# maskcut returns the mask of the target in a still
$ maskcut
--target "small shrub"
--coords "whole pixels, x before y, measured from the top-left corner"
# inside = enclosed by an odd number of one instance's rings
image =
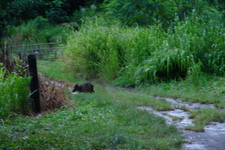
[[[8,27],[7,33],[10,35],[10,40],[13,41],[20,41],[20,44],[24,43],[37,42],[47,42],[45,43],[54,42],[66,42],[66,40],[72,29],[71,29],[69,24],[55,25],[51,25],[46,18],[40,17],[38,17],[34,19],[22,24],[19,26],[14,26]]]
[[[62,42],[62,43],[66,42],[67,37],[69,36],[72,31],[69,27],[69,25],[65,25],[67,24],[63,25],[59,25],[57,26],[51,25],[47,25],[43,28],[39,29],[40,30],[39,32],[39,36],[37,40],[41,42],[45,42],[49,43],[54,42]]]
[[[34,41],[38,39],[37,25],[36,22],[31,20],[32,21],[26,22],[28,23],[23,23],[19,26],[14,26],[8,27],[8,31],[7,32],[10,36],[11,37],[15,39],[15,36],[18,40],[18,38],[23,40],[26,41]]]

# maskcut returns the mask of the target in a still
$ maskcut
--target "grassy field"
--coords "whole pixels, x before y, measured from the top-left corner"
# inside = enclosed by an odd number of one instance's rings
[[[67,98],[71,102],[69,106],[65,106],[49,113],[43,113],[37,116],[18,116],[11,120],[1,120],[1,124],[0,132],[1,138],[0,142],[1,149],[152,149],[167,150],[181,147],[184,139],[179,131],[173,126],[166,125],[165,120],[152,114],[147,111],[137,109],[138,106],[150,106],[157,110],[168,110],[173,109],[169,103],[163,100],[159,100],[152,97],[156,95],[164,97],[168,97],[179,98],[183,100],[191,102],[212,103],[216,105],[217,109],[204,109],[193,112],[191,112],[191,116],[194,120],[195,126],[186,128],[189,130],[201,131],[204,126],[212,121],[224,121],[225,114],[220,110],[224,108],[223,91],[220,86],[224,78],[215,78],[207,82],[199,81],[206,84],[198,84],[199,86],[184,81],[163,83],[138,87],[134,90],[129,90],[105,84],[99,84],[99,81],[93,81],[95,88],[95,94],[72,94],[71,91],[65,90]],[[85,82],[75,77],[74,72],[68,71],[61,61],[38,61],[38,69],[46,76],[52,80],[58,81],[62,83],[70,82],[72,84]]]
[[[217,107],[213,109],[200,109],[196,111],[189,111],[190,115],[194,120],[195,126],[187,127],[188,130],[200,131],[204,131],[204,126],[213,121],[224,122],[225,118],[224,107],[225,109],[225,101],[224,99],[225,95],[224,90],[225,92],[224,85],[225,77],[218,77],[202,75],[198,77],[193,76],[189,76],[186,80],[174,81],[163,82],[155,84],[148,84],[140,86],[135,88],[136,92],[135,93],[142,99],[140,104],[136,98],[135,102],[135,106],[144,105],[149,105],[156,110],[168,110],[173,109],[168,102],[164,101],[160,101],[149,99],[149,96],[153,96],[168,97],[177,99],[177,98],[187,102],[192,103],[196,102],[204,104],[213,104]],[[79,81],[76,77],[76,72],[68,71],[70,68],[67,69],[64,64],[59,61],[59,62],[50,63],[48,69],[42,66],[41,70],[47,74],[53,79],[62,80],[66,77],[68,81],[73,81],[75,85],[75,83],[81,83],[85,81]],[[66,69],[60,71],[65,73],[57,74],[54,66],[60,66],[58,67]],[[45,66],[45,62],[40,62],[40,64]],[[98,81],[96,82],[105,83],[102,81]],[[147,96],[147,98],[143,98]]]
[[[138,110],[136,107],[137,104],[148,104],[148,101],[156,101],[148,97],[142,97],[138,94],[119,90],[107,89],[97,85],[95,94],[87,94],[69,95],[72,102],[72,108],[59,109],[53,113],[40,115],[33,117],[19,117],[15,120],[8,123],[6,122],[2,127],[0,131],[1,137],[1,148],[10,149],[89,149],[166,149],[174,149],[174,147],[180,147],[181,143],[183,142],[180,134],[174,126],[166,126],[164,119],[155,116],[146,111]]]
[[[171,109],[170,104],[153,98],[151,96],[132,91],[122,90],[123,89],[97,84],[95,83],[95,94],[71,94],[71,91],[66,91],[68,98],[71,102],[70,106],[66,106],[51,112],[52,113],[44,113],[37,116],[19,116],[15,119],[1,121],[0,136],[2,137],[0,141],[1,145],[0,146],[1,149],[155,149],[166,150],[180,147],[183,142],[183,138],[178,130],[173,126],[167,126],[164,119],[156,116],[146,111],[137,109],[137,106],[149,105],[158,110],[164,110]],[[53,62],[39,62],[39,70],[45,75],[49,74],[49,78],[64,82],[74,80],[70,73],[66,72],[57,61]],[[59,67],[51,67],[55,65]],[[80,80],[75,80],[73,81],[77,82]]]

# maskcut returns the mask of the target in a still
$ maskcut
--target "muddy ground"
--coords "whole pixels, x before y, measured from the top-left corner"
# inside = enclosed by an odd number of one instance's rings
[[[225,150],[225,123],[212,122],[204,128],[204,132],[197,132],[186,130],[185,129],[186,125],[187,126],[193,125],[193,120],[189,118],[189,116],[188,111],[185,111],[181,109],[176,109],[168,111],[157,111],[152,108],[153,107],[147,106],[142,106],[137,108],[142,109],[150,111],[150,112],[162,117],[166,119],[167,124],[172,124],[176,126],[182,132],[186,139],[186,143],[184,144],[180,150]],[[214,105],[210,104],[206,104],[192,103],[191,104],[184,102],[180,100],[169,98],[165,98],[155,97],[158,99],[164,99],[172,104],[176,108],[180,108],[185,106],[186,109],[190,111],[196,110],[200,108],[214,108]],[[179,119],[173,119],[174,117]]]

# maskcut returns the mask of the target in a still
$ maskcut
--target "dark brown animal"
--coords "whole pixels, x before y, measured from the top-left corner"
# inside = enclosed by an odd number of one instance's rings
[[[90,83],[86,83],[81,85],[78,84],[77,83],[72,91],[73,92],[77,91],[80,92],[85,92],[94,93],[94,88],[93,90],[94,86]]]

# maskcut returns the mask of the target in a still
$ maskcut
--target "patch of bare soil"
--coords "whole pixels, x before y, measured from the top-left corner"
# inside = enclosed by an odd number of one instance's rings
[[[158,99],[164,99],[169,102],[173,105],[175,109],[174,110],[164,111],[157,111],[153,109],[153,108],[149,106],[145,106],[139,107],[137,108],[147,110],[154,114],[162,117],[166,119],[167,124],[172,124],[176,126],[183,133],[186,138],[186,143],[182,146],[181,150],[225,150],[225,123],[212,122],[204,128],[204,132],[197,132],[186,130],[185,131],[185,127],[192,125],[193,125],[193,121],[194,120],[190,119],[189,114],[186,110],[192,110],[190,111],[196,110],[199,108],[214,108],[214,105],[212,104],[189,103],[184,102],[180,100],[170,98],[166,98],[156,97]],[[185,108],[186,109],[181,109],[181,108]]]

